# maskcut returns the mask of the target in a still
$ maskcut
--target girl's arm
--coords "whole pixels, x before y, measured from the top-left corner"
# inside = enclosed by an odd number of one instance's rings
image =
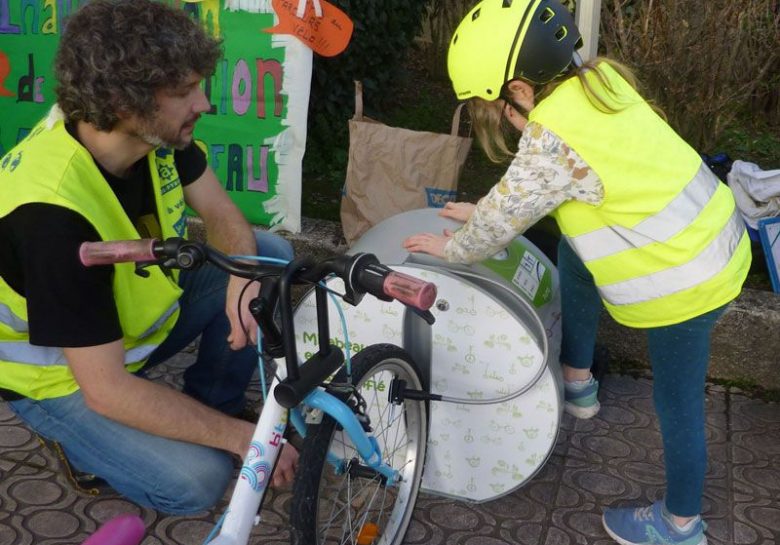
[[[408,238],[404,243],[405,249],[433,254],[452,262],[473,263],[493,255],[508,245],[511,240],[526,231],[529,227],[567,201],[574,199],[595,205],[602,203],[604,191],[601,181],[593,170],[555,134],[534,123],[529,123],[518,145],[518,152],[504,176],[477,205],[464,226],[450,236],[424,233]]]

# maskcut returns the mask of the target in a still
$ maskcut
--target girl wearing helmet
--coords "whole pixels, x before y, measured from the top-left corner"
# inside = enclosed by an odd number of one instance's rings
[[[599,411],[598,384],[590,374],[599,317],[604,306],[617,323],[646,330],[654,380],[654,402],[662,433],[667,487],[665,498],[647,507],[605,510],[602,520],[608,534],[621,544],[679,543],[686,545],[707,544],[700,512],[707,458],[704,428],[704,391],[712,327],[725,308],[739,293],[750,266],[750,244],[729,189],[716,178],[699,157],[637,92],[630,72],[613,61],[598,59],[584,64],[576,52],[582,41],[570,13],[555,0],[482,0],[467,14],[454,33],[448,53],[448,69],[457,97],[468,101],[477,137],[491,160],[507,154],[513,158],[504,176],[477,205],[452,202],[440,214],[466,223],[458,232],[420,233],[403,241],[407,251],[428,253],[455,262],[476,262],[491,256],[545,215],[554,217],[563,235],[557,250],[561,286],[563,336],[561,358],[564,369],[565,411],[579,418],[590,418]],[[506,125],[523,132],[515,153],[508,151]]]

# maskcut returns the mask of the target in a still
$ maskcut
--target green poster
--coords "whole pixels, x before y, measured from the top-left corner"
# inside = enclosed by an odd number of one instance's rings
[[[194,136],[206,151],[210,166],[250,222],[295,232],[300,230],[301,161],[304,153],[312,58],[311,50],[291,36],[263,32],[279,21],[268,0],[203,0],[199,2],[183,2],[176,0],[167,3],[179,6],[204,25],[210,33],[223,38],[224,54],[214,75],[203,83],[212,106],[210,112],[201,116]],[[52,67],[56,47],[68,15],[86,0],[0,0],[0,157],[16,144],[48,111],[54,101],[55,84]]]

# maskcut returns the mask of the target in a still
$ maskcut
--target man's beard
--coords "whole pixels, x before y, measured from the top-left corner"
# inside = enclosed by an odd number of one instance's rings
[[[146,143],[154,147],[161,147],[172,148],[180,150],[185,148],[191,143],[191,139],[187,140],[180,137],[181,128],[177,134],[165,134],[167,131],[155,120],[151,120],[142,122],[135,132],[136,136]]]

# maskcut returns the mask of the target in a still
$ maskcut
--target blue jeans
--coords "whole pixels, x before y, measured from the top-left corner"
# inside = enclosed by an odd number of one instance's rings
[[[649,354],[653,373],[653,398],[661,429],[667,486],[665,505],[671,513],[680,516],[693,516],[700,513],[707,459],[705,431],[704,389],[710,353],[710,339],[713,326],[725,310],[724,306],[677,324],[647,329]],[[562,337],[561,363],[583,370],[592,365],[598,324],[603,306],[592,276],[566,241],[562,239],[558,249],[558,263],[562,301]]]
[[[11,402],[11,407],[28,426],[41,435],[60,443],[72,465],[79,470],[100,476],[122,495],[139,504],[172,514],[188,514],[208,509],[221,499],[233,475],[233,462],[230,454],[220,450],[152,435],[123,425],[91,411],[86,405],[80,391],[68,396],[38,401],[27,399]],[[229,414],[240,412],[245,402],[244,393],[258,362],[254,346],[232,352],[227,343],[229,323],[224,311],[228,275],[209,264],[195,271],[183,271],[179,281],[184,291],[180,301],[180,316],[169,336],[150,357],[147,367],[168,359],[201,335],[197,360],[184,373],[184,391],[206,404]],[[258,253],[263,256],[289,260],[292,256],[292,248],[286,240],[266,232],[257,232]]]

